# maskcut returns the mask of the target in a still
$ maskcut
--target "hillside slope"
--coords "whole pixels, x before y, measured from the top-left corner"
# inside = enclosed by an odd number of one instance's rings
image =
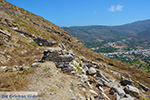
[[[138,33],[149,29],[150,27],[150,21],[149,19],[147,20],[139,21],[123,25],[117,26],[97,26],[99,25],[91,26],[79,26],[67,27],[63,27],[63,29],[64,29],[68,32],[73,36],[79,38],[82,42],[87,43],[85,42],[90,42],[90,40],[94,40],[92,41],[99,40],[103,40],[107,42],[108,41],[110,42],[119,41],[119,40],[128,38]],[[87,38],[89,39],[86,39]]]
[[[84,46],[78,39],[71,36],[68,32],[41,17],[27,11],[19,7],[17,7],[3,0],[0,0],[0,59],[0,91],[37,91],[39,99],[43,100],[47,100],[52,99],[57,100],[61,98],[61,96],[63,100],[79,100],[102,99],[114,100],[119,97],[122,99],[135,99],[133,98],[149,100],[149,94],[150,74],[124,64],[118,61],[112,60],[108,58],[93,52]],[[129,88],[132,87],[138,91],[136,91]],[[129,80],[132,79],[133,81]]]

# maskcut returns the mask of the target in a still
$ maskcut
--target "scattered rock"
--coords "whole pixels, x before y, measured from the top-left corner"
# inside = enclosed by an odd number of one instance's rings
[[[97,77],[99,77],[103,79],[108,82],[110,81],[103,75],[101,71],[97,71],[97,74],[96,72]]]
[[[11,34],[9,32],[5,31],[4,31],[0,29],[0,45],[9,45],[10,43],[11,38]]]
[[[65,46],[62,42],[62,44],[60,44],[60,46],[63,50],[67,48]]]
[[[92,89],[93,89],[93,87],[88,81],[86,82],[88,86]]]
[[[60,59],[62,59],[62,62],[69,62],[73,60],[75,58],[71,55],[67,55],[65,56],[64,56]]]
[[[23,69],[30,69],[32,67],[28,66],[23,66]]]
[[[19,66],[15,65],[14,65],[12,68],[12,70],[13,72],[21,70],[19,68]]]
[[[143,90],[147,92],[149,89],[148,87],[147,87],[141,83],[139,83],[139,86],[141,86]]]
[[[89,75],[93,75],[97,73],[96,72],[95,68],[92,68],[92,67],[88,69],[88,73]]]
[[[82,69],[86,72],[88,71],[88,67],[86,66]]]
[[[59,44],[55,42],[51,42],[46,39],[44,39],[40,37],[34,37],[33,40],[40,46],[46,46],[50,47],[54,45],[58,45]]]
[[[73,61],[73,65],[79,66],[79,62],[78,64],[74,59]]]
[[[84,88],[85,86],[86,88],[85,83],[81,77],[80,81],[81,79],[81,82],[77,84],[83,86]]]
[[[139,89],[138,89],[135,87],[128,85],[124,88],[124,91],[128,94],[133,93],[140,94]]]
[[[114,100],[120,100],[120,96],[116,93],[113,95],[117,98]]]
[[[116,85],[117,86],[113,86],[110,90],[110,94],[112,94],[117,93],[117,94],[122,96],[123,95],[125,94],[124,90],[120,87]]]
[[[101,94],[109,100],[111,100],[106,94],[102,92]]]
[[[136,100],[128,94],[125,94],[123,98],[119,100]]]
[[[67,67],[63,68],[60,70],[67,72],[71,72],[73,70],[71,68]]]
[[[85,92],[86,92],[86,89],[85,88],[81,89]]]
[[[39,67],[40,64],[38,63],[32,63],[31,67]]]
[[[94,96],[94,100],[105,100],[105,99],[98,96]]]
[[[121,77],[120,73],[116,72],[112,70],[110,72],[114,73],[112,74],[119,77]]]
[[[82,74],[82,76],[84,80],[88,80],[88,76],[84,74]]]
[[[133,85],[133,81],[131,79],[127,79],[122,76],[121,83],[120,81],[121,85],[125,86],[128,85]]]
[[[100,90],[103,92],[104,92],[103,88],[101,86],[98,87],[99,89]]]
[[[74,65],[70,64],[70,68],[71,66],[73,70],[76,71],[77,71],[77,69]]]
[[[97,92],[93,91],[95,90],[90,90],[91,93],[97,95],[98,95]]]
[[[14,27],[11,29],[15,30],[18,30],[18,27]]]
[[[5,72],[7,70],[7,66],[0,66],[0,72]]]

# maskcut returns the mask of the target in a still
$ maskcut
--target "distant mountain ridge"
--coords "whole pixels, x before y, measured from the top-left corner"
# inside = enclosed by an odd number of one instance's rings
[[[86,43],[86,42],[95,41],[101,39],[99,40],[110,41],[112,42],[117,41],[123,39],[125,39],[137,34],[137,33],[148,30],[150,29],[150,19],[148,19],[146,20],[138,21],[131,23],[118,26],[104,26],[100,25],[86,26],[79,26],[65,27],[61,27],[64,29],[68,32],[73,36],[78,38],[79,39],[83,42]]]

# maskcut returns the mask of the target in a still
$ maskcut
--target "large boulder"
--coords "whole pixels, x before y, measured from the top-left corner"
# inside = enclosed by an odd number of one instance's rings
[[[141,83],[139,83],[139,86],[141,86],[143,90],[147,92],[149,89],[149,88]]]
[[[96,74],[96,69],[91,67],[91,68],[88,69],[88,73],[89,75],[93,75]]]
[[[124,95],[125,94],[124,90],[120,87],[116,85],[117,86],[113,86],[110,90],[111,95],[112,94],[117,93],[119,95]],[[113,91],[113,92],[112,93],[112,91]]]
[[[139,88],[138,90],[136,87],[135,87],[128,85],[124,88],[124,91],[128,94],[133,93],[140,94]]]
[[[114,95],[116,98],[114,99],[119,100],[120,100],[120,96],[116,93],[114,93]]]
[[[101,71],[97,71],[97,74],[96,72],[97,77],[104,79],[105,81],[109,82],[109,80],[103,75]]]
[[[69,73],[73,70],[69,67],[64,67],[66,68],[62,68],[61,70]]]
[[[133,85],[133,81],[131,79],[127,79],[122,76],[121,83],[120,81],[121,85],[125,86],[128,85]]]
[[[75,58],[71,55],[66,55],[61,57],[63,63],[64,62],[70,62]]]

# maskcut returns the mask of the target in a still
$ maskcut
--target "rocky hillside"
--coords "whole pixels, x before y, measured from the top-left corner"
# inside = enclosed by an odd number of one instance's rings
[[[17,7],[9,3],[4,0],[0,0],[0,73],[0,91],[37,91],[39,100],[103,100],[127,100],[142,99],[149,100],[150,75],[133,67],[129,66],[117,61],[111,60],[98,54],[93,52],[87,48],[83,46],[81,42],[76,38],[72,37],[71,35],[61,28],[48,21],[41,17],[27,11],[19,7]]]

